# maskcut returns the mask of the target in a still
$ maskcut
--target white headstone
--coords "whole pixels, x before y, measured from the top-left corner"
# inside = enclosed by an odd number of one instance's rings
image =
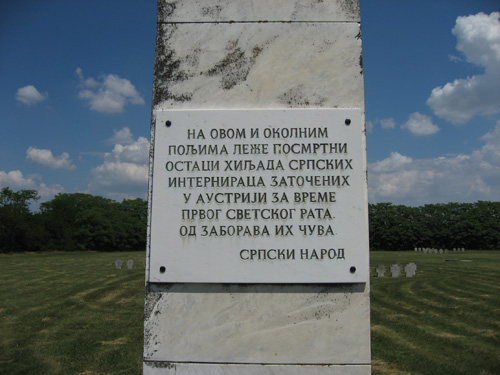
[[[394,279],[394,277],[399,277],[401,273],[402,268],[400,264],[398,263],[391,265],[391,275]]]
[[[377,275],[377,277],[384,277],[384,275],[386,271],[386,267],[384,265],[380,264],[381,265],[377,265],[376,269]]]
[[[134,261],[132,260],[128,260],[126,264],[127,264],[127,269],[133,269]]]
[[[415,263],[410,263],[406,265],[405,268],[406,277],[411,277],[415,276],[415,275],[417,268],[417,267]]]

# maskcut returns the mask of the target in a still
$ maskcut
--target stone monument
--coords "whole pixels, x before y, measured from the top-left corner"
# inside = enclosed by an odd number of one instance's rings
[[[371,374],[368,236],[364,108],[359,0],[279,0],[272,2],[260,0],[158,0],[158,11],[151,136],[148,239],[144,331],[144,374],[156,375],[175,374],[335,374],[364,375]]]

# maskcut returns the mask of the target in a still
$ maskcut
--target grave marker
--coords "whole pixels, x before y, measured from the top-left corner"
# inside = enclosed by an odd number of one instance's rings
[[[415,276],[415,275],[417,268],[416,264],[414,263],[409,263],[409,264],[405,266],[405,269],[406,277],[411,277]]]
[[[391,269],[391,275],[393,278],[398,277],[400,276],[402,268],[401,264],[397,263],[392,265],[390,271]]]
[[[134,261],[132,260],[128,260],[126,264],[127,264],[127,269],[133,269]]]
[[[384,277],[384,275],[386,271],[386,267],[383,265],[377,265],[376,269],[377,275],[377,277]]]
[[[122,260],[119,259],[115,261],[115,268],[117,269],[121,269],[123,263]]]

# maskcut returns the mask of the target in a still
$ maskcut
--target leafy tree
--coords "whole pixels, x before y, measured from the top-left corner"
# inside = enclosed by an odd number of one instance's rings
[[[124,236],[127,240],[124,246],[128,250],[144,250],[146,246],[147,226],[147,201],[140,199],[135,199],[133,200],[123,200],[120,205],[122,216],[121,227],[124,232]]]
[[[430,204],[419,207],[396,206],[389,203],[369,204],[370,226],[370,248],[374,250],[407,250],[416,247],[425,247],[483,249],[500,249],[500,202],[486,202],[481,201],[474,203],[462,203]]]
[[[138,199],[118,203],[110,199],[79,193],[73,194],[58,194],[52,201],[41,204],[41,211],[45,227],[49,235],[49,240],[45,246],[51,250],[88,250],[107,251],[130,250],[145,250],[147,204],[144,200]]]
[[[40,199],[36,190],[21,190],[17,192],[12,191],[9,187],[3,187],[0,192],[0,252],[12,252],[38,250],[30,240],[30,230],[34,224],[34,220],[33,215],[30,211],[29,206],[29,201]]]

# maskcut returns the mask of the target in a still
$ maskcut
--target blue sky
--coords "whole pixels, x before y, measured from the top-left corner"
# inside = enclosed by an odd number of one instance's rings
[[[22,1],[7,0],[0,3],[0,187],[9,186],[13,189],[37,189],[45,202],[58,193],[84,192],[119,200],[137,197],[146,198],[148,151],[155,35],[156,0]],[[500,33],[499,6],[496,0],[383,0],[377,1],[361,0],[369,181],[369,199],[371,203],[386,202],[409,205],[486,200],[500,200]]]

